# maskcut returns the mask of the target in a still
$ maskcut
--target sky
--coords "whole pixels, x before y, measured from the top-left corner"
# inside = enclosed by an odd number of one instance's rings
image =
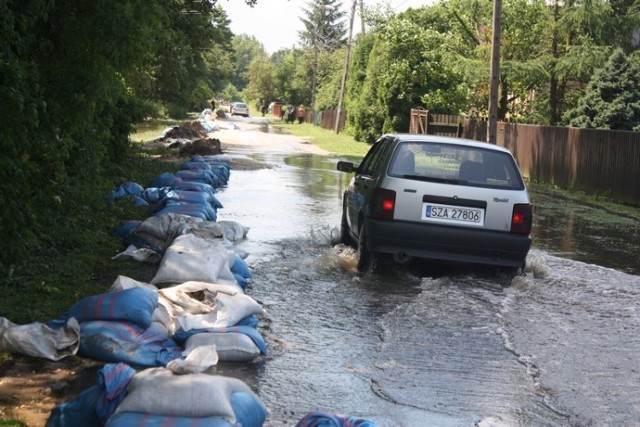
[[[224,8],[231,22],[230,29],[236,35],[245,34],[252,35],[262,44],[269,55],[281,49],[295,47],[298,39],[298,33],[304,29],[300,18],[303,14],[302,9],[307,9],[309,0],[257,0],[257,5],[252,8],[246,5],[245,0],[218,0],[218,4]],[[364,0],[365,7],[380,4],[389,4],[394,11],[401,12],[411,7],[416,8],[434,3],[434,0],[390,0],[384,1]],[[348,26],[348,15],[352,3],[348,0],[342,0],[343,8],[347,14],[346,21]],[[357,12],[354,22],[354,34],[358,33],[360,28],[359,14]]]

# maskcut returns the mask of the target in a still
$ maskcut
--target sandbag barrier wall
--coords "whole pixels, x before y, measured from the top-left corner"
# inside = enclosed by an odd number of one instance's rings
[[[108,362],[100,371],[99,383],[73,400],[57,406],[50,416],[46,426],[105,425],[111,427],[152,424],[172,425],[261,426],[266,419],[267,411],[260,399],[241,380],[202,373],[220,361],[249,361],[267,353],[266,343],[257,328],[263,308],[245,292],[251,273],[243,258],[248,255],[234,249],[234,243],[245,238],[248,229],[237,223],[217,220],[217,210],[223,207],[215,195],[216,189],[228,184],[230,163],[220,156],[197,156],[184,163],[176,174],[165,173],[155,178],[146,189],[135,183],[123,183],[110,195],[114,199],[130,197],[135,204],[149,206],[149,217],[142,221],[130,220],[114,233],[128,248],[121,256],[130,256],[140,261],[159,260],[159,267],[150,284],[122,276],[117,277],[110,292],[83,298],[59,319],[49,322],[51,329],[79,325],[78,355]]]

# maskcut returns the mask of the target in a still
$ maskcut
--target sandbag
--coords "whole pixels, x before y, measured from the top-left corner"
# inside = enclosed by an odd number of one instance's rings
[[[131,412],[122,412],[110,417],[105,426],[106,427],[130,427],[134,426],[155,427],[237,427],[237,424],[233,424],[221,417],[206,417],[198,418],[165,416]]]
[[[215,346],[219,362],[244,362],[253,360],[261,355],[261,351],[253,340],[246,334],[238,332],[226,332],[212,333],[208,332],[195,334],[188,338],[185,344],[185,351],[191,351],[197,347],[214,345]]]
[[[177,179],[176,175],[172,173],[166,172],[155,177],[150,183],[147,187],[152,187],[156,188],[165,187],[171,187]]]
[[[249,230],[250,229],[237,222],[231,221],[218,221],[218,223],[222,228],[224,237],[230,241],[233,242],[239,241],[245,239]]]
[[[218,334],[235,333],[244,335],[250,338],[258,349],[259,349],[261,354],[267,354],[267,348],[265,340],[255,327],[258,325],[240,325],[238,326],[220,328],[212,328],[196,329],[188,331],[180,330],[176,331],[173,337],[178,343],[182,343],[186,346],[186,342],[193,337],[203,334]],[[203,335],[204,338],[199,339],[207,341],[206,335]],[[197,339],[194,343],[198,343]]]
[[[78,355],[102,361],[115,363],[121,362],[138,367],[153,367],[164,366],[172,360],[182,357],[182,350],[174,341],[161,331],[157,330],[154,325],[146,329],[140,327],[132,323],[117,321],[89,321],[81,324],[80,347],[78,351]]]
[[[153,368],[144,370],[136,374],[129,383],[127,396],[118,407],[115,413],[132,412],[178,417],[220,417],[226,419],[232,423],[236,423],[243,414],[237,414],[232,404],[232,394],[237,393],[243,393],[244,407],[243,412],[248,411],[266,414],[266,409],[261,401],[245,383],[235,378],[204,374],[177,375],[164,368]],[[246,425],[256,425],[254,422]]]
[[[81,393],[72,400],[57,405],[51,413],[46,423],[46,427],[101,426],[109,418],[126,395],[126,387],[136,371],[128,365],[121,363],[117,364],[107,364],[98,371],[98,383]]]
[[[158,302],[158,294],[155,290],[144,287],[133,287],[133,288],[86,297],[74,304],[70,310],[62,316],[65,320],[73,316],[81,323],[93,320],[115,320],[131,322],[143,328],[150,327],[152,315]]]
[[[190,181],[183,181],[179,179],[172,184],[171,189],[175,190],[198,191],[205,192],[213,196],[216,191],[210,184],[198,182]]]
[[[346,416],[320,412],[310,412],[303,417],[294,427],[377,427],[377,424],[369,420],[352,416]]]
[[[13,353],[48,359],[56,361],[68,356],[76,354],[80,345],[80,326],[75,318],[71,318],[65,321],[52,322],[48,324],[37,322],[24,325],[18,325],[0,316],[0,351],[5,351]]]
[[[152,280],[151,284],[161,287],[177,283],[183,283],[191,280],[215,283],[222,266],[228,264],[227,251],[221,242],[202,239],[192,234],[185,234],[177,237],[166,251],[156,274]]]
[[[176,214],[185,215],[202,219],[208,221],[216,221],[217,217],[216,211],[208,204],[198,204],[172,201],[167,199],[164,205],[160,210],[151,212],[151,216],[158,216],[172,213]]]

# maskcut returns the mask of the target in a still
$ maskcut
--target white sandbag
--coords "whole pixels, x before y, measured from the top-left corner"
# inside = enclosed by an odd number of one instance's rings
[[[218,416],[227,419],[234,424],[236,420],[235,414],[230,401],[231,393],[242,392],[253,394],[252,390],[243,382],[235,378],[202,374],[177,375],[164,368],[150,368],[137,373],[131,380],[128,386],[128,394],[115,411],[116,414],[122,412],[135,412],[158,415],[188,417],[203,417]]]
[[[213,221],[204,221],[189,227],[186,231],[186,233],[189,233],[201,238],[210,240],[213,239],[224,239],[224,234],[222,226],[218,223]]]
[[[80,343],[80,326],[75,318],[69,318],[64,326],[59,328],[54,328],[39,322],[23,325],[16,325],[4,317],[0,317],[0,351],[4,351],[57,361],[63,358],[77,353]]]
[[[248,233],[249,228],[244,226],[237,222],[233,221],[218,221],[217,223],[222,227],[225,238],[232,242],[236,242],[245,239]]]
[[[175,237],[185,234],[186,229],[194,226],[204,221],[203,219],[174,213],[169,213],[165,215],[151,216],[140,223],[134,230],[134,234],[140,236],[145,235],[149,235],[161,240],[168,241],[169,245]]]
[[[193,280],[214,283],[222,267],[228,263],[227,251],[220,241],[205,240],[189,234],[177,237],[166,251],[156,274],[152,280],[151,284],[161,287]]]
[[[133,279],[123,275],[119,275],[112,285],[110,291],[115,292],[133,288],[136,287],[142,287],[154,290],[158,289],[153,285]]]
[[[187,356],[183,359],[175,359],[169,362],[165,367],[176,374],[183,374],[202,373],[215,366],[218,362],[219,358],[215,345],[203,345],[184,351],[182,355]]]
[[[237,285],[226,285],[194,281],[190,281],[177,285],[159,290],[159,303],[166,308],[170,317],[176,322],[175,329],[182,328],[185,332],[194,329],[234,326],[241,320],[250,315],[264,314],[262,306],[252,298],[244,293]]]
[[[223,333],[201,333],[195,334],[188,338],[185,344],[185,351],[189,351],[202,346],[215,346],[219,361],[224,362],[241,362],[250,361],[261,355],[261,351],[256,345],[251,338],[242,333],[236,332],[225,332]]]

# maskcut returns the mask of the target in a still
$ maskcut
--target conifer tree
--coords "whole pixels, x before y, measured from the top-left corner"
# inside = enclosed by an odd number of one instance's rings
[[[630,61],[622,49],[616,49],[612,53],[604,67],[595,72],[576,108],[567,112],[567,119],[571,126],[579,127],[618,130],[640,130],[640,67],[636,62]]]

